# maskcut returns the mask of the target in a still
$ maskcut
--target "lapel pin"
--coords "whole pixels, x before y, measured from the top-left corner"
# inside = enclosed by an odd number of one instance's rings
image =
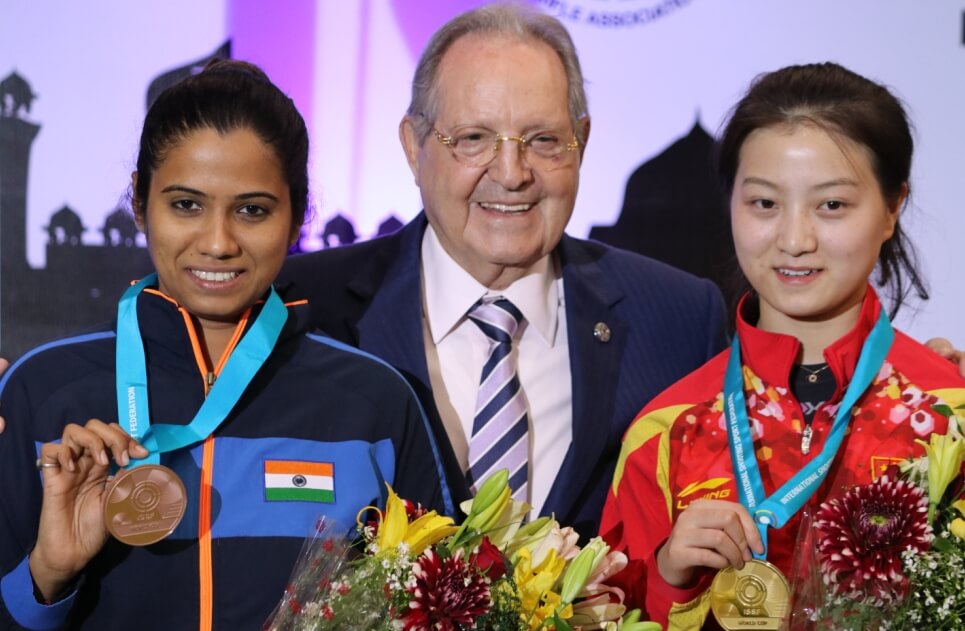
[[[607,343],[611,338],[611,329],[605,322],[599,322],[594,325],[593,331],[593,335],[600,343]]]

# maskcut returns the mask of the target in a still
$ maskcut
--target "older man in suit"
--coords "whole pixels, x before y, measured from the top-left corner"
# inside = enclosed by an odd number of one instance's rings
[[[649,259],[563,234],[578,193],[579,170],[590,127],[579,61],[568,33],[556,19],[516,6],[487,6],[455,18],[433,36],[416,69],[411,104],[400,125],[401,142],[422,197],[425,211],[395,235],[356,245],[291,258],[282,275],[308,298],[317,324],[334,337],[384,358],[409,378],[434,417],[444,448],[451,447],[450,482],[465,493],[497,468],[509,468],[514,495],[531,502],[534,512],[554,515],[586,536],[594,534],[624,431],[643,404],[678,379],[702,364],[724,346],[724,308],[716,286]]]

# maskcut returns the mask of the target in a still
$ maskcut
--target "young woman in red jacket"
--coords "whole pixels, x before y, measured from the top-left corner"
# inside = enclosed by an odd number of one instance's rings
[[[753,567],[759,580],[780,582],[790,569],[803,508],[843,494],[850,486],[872,482],[887,466],[923,452],[916,442],[963,420],[942,413],[965,402],[965,382],[954,365],[892,328],[874,285],[885,288],[893,314],[911,292],[928,297],[900,220],[908,198],[913,141],[904,108],[887,89],[834,63],[788,67],[759,77],[737,105],[722,137],[719,172],[731,197],[731,221],[739,265],[753,288],[740,303],[734,345],[650,402],[628,431],[602,518],[601,533],[632,560],[626,577],[630,591],[653,618],[675,628],[717,628],[711,609],[711,586],[720,569]],[[743,607],[749,615],[779,620],[788,602]]]

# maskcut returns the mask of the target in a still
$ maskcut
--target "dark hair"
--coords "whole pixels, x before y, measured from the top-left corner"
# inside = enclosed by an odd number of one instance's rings
[[[792,126],[803,123],[812,124],[834,135],[844,137],[867,149],[878,185],[888,204],[896,204],[908,186],[914,145],[908,117],[900,101],[884,87],[835,63],[826,63],[791,66],[758,76],[746,94],[735,107],[723,132],[718,155],[718,171],[727,196],[732,193],[743,144],[748,136],[757,129],[779,126]],[[889,288],[890,312],[893,317],[912,290],[924,301],[929,297],[925,281],[917,267],[915,251],[901,227],[900,215],[892,237],[882,245],[878,260],[878,286]]]
[[[213,129],[222,134],[241,128],[248,128],[275,152],[290,191],[293,226],[303,225],[308,207],[308,137],[305,122],[292,101],[274,85],[260,68],[247,62],[228,60],[216,60],[209,63],[203,71],[180,82],[163,91],[151,106],[144,121],[136,166],[138,176],[132,199],[135,209],[145,209],[153,171],[160,165],[171,148],[192,133],[203,128]]]

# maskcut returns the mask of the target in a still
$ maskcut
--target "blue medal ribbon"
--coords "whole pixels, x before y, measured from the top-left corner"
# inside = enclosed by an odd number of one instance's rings
[[[754,554],[755,558],[764,559],[767,553],[767,532],[769,527],[779,528],[784,526],[806,503],[824,480],[845,437],[855,404],[877,375],[894,339],[894,332],[884,310],[863,345],[852,379],[841,402],[827,439],[821,451],[796,474],[769,497],[765,497],[764,487],[754,449],[745,399],[739,338],[734,338],[724,380],[725,413],[727,421],[727,432],[732,463],[737,478],[740,503],[748,509],[758,527],[764,546],[764,555]]]
[[[193,419],[188,425],[151,424],[148,406],[148,385],[146,360],[137,315],[137,297],[147,287],[156,283],[157,273],[152,273],[127,289],[118,303],[116,358],[116,382],[119,423],[126,432],[141,443],[150,453],[147,457],[131,461],[130,468],[146,464],[159,464],[161,454],[200,442],[216,430],[231,411],[272,351],[287,319],[287,309],[273,287],[260,313],[230,356],[219,377]]]

